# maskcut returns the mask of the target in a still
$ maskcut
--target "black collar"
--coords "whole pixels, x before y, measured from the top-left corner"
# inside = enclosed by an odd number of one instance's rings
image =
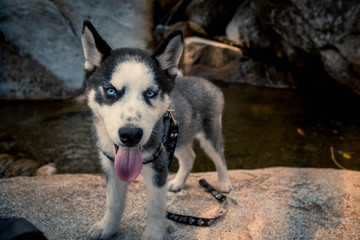
[[[170,108],[167,111],[164,115],[163,119],[164,127],[164,132],[162,138],[162,140],[159,146],[155,152],[151,155],[143,160],[143,164],[147,164],[152,162],[158,159],[165,147],[167,149],[168,161],[168,167],[170,168],[177,142],[178,133],[179,127],[178,123],[175,119],[172,113],[172,112],[176,110]],[[109,160],[114,161],[114,157],[109,156],[106,152],[101,149],[100,150],[104,156],[106,156]]]

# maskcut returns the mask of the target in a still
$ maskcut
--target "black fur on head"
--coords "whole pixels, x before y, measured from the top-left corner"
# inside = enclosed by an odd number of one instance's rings
[[[102,38],[91,23],[87,19],[84,23],[82,33],[82,41],[85,59],[85,79],[87,87],[95,87],[103,84],[109,81],[116,66],[120,63],[126,61],[133,60],[144,63],[154,74],[155,80],[165,93],[170,93],[175,83],[176,74],[183,50],[183,36],[181,30],[177,30],[171,33],[154,51],[151,56],[148,52],[139,49],[131,48],[121,48],[113,50],[110,47]]]

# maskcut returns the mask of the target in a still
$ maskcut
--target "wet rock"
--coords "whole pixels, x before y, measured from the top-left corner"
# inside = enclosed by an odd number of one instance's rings
[[[252,48],[267,48],[271,47],[271,39],[264,26],[259,18],[258,11],[254,1],[246,0],[238,7],[233,17],[229,23],[226,27],[226,34],[227,38],[233,41],[239,45],[243,47]]]
[[[205,31],[200,25],[195,22],[189,21],[182,21],[171,25],[166,28],[163,33],[162,39],[164,39],[172,32],[177,29],[178,29],[182,30],[184,38],[194,36],[205,36],[207,35]]]
[[[162,9],[160,10],[165,10],[163,11],[167,10],[167,11],[171,9],[174,5],[176,5],[177,2],[178,4],[178,0],[155,0],[155,1],[159,6]]]
[[[185,45],[183,65],[184,75],[193,75],[205,77],[209,79],[217,79],[227,81],[235,81],[237,77],[238,73],[241,68],[241,61],[243,57],[242,53],[240,49],[223,44],[217,42],[196,37],[185,38]]]
[[[205,29],[210,36],[223,35],[226,33],[224,31],[226,26],[235,12],[236,8],[241,1],[242,0],[232,1],[210,0],[193,0],[186,6],[186,14],[189,20],[197,23]]]
[[[145,48],[152,40],[151,30],[152,26],[152,6],[149,1],[115,1],[98,2],[59,0],[52,1],[40,0],[31,1],[21,0],[6,0],[1,2],[0,15],[0,64],[2,70],[0,74],[0,98],[5,99],[59,99],[77,96],[83,91],[83,56],[80,38],[84,19],[90,19],[112,47],[135,47]],[[112,19],[108,16],[117,16]]]
[[[360,11],[360,1],[325,1],[327,2],[306,0],[302,1],[268,1],[255,1],[259,16],[263,24],[270,28],[285,42],[294,49],[296,48],[311,54],[320,55],[327,73],[338,82],[352,88],[356,93],[360,94],[360,33],[360,25],[358,18]]]
[[[11,151],[14,147],[15,143],[14,144],[14,139],[6,133],[4,132],[0,132],[0,152],[7,152]]]
[[[35,173],[39,165],[39,163],[31,159],[22,158],[20,159],[16,159],[7,169],[5,173],[5,175],[8,177],[23,176],[33,176]]]
[[[360,234],[360,223],[358,219],[360,195],[360,172],[354,171],[329,169],[273,168],[254,170],[235,170],[229,172],[233,187],[233,191],[227,195],[229,202],[227,214],[211,227],[203,228],[188,226],[166,220],[166,226],[168,234],[168,239],[336,239],[340,238],[345,240],[356,239]],[[29,220],[42,231],[50,239],[86,239],[86,233],[92,224],[103,216],[105,208],[105,177],[97,175],[66,175],[28,178],[20,177],[0,181],[1,194],[0,199],[0,218],[12,216],[24,217]],[[173,212],[205,217],[212,217],[220,205],[212,197],[199,186],[198,181],[203,177],[216,188],[217,178],[216,173],[198,173],[191,174],[184,190],[178,193],[168,193],[168,210]],[[116,234],[113,239],[140,239],[146,223],[146,202],[145,185],[141,177],[130,184],[125,214]]]
[[[43,166],[42,166],[36,170],[35,176],[49,176],[53,175],[57,172],[56,165],[55,163],[49,163],[51,164],[47,164]]]
[[[221,80],[227,82],[245,83],[258,86],[283,87],[295,87],[296,85],[293,79],[292,74],[289,69],[280,69],[271,63],[270,64],[261,62],[250,57],[243,55],[242,51],[238,48],[217,42],[196,37],[190,37],[185,39],[185,46],[183,62],[184,75],[192,75],[204,77],[211,80]]]
[[[7,169],[9,168],[14,161],[15,159],[15,157],[9,154],[3,153],[1,153],[0,156],[0,178],[4,178],[7,177],[6,174]]]

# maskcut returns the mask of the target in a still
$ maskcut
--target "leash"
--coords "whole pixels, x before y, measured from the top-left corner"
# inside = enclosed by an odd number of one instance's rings
[[[174,221],[185,224],[195,226],[203,227],[207,227],[213,225],[216,221],[218,219],[226,214],[228,204],[226,196],[221,194],[208,183],[207,183],[205,179],[200,179],[199,183],[206,191],[210,192],[215,199],[221,203],[221,204],[216,214],[213,218],[205,218],[178,214],[167,211],[167,218]],[[164,125],[165,129],[164,133],[160,147],[155,151],[155,153],[148,158],[143,160],[143,164],[149,163],[155,160],[159,157],[165,147],[168,155],[168,168],[170,168],[174,154],[177,142],[177,138],[179,129],[179,126],[172,113],[175,110],[169,109],[164,116]],[[168,128],[168,131],[165,130]]]
[[[177,121],[175,119],[172,113],[175,109],[168,109],[168,110],[164,115],[163,119],[164,125],[164,129],[165,129],[162,139],[162,141],[158,149],[152,155],[145,159],[143,159],[143,164],[147,164],[152,162],[156,160],[160,155],[162,152],[164,148],[166,148],[168,156],[168,168],[170,168],[173,158],[177,143],[178,132],[179,130],[179,125]]]
[[[221,194],[216,190],[208,183],[207,183],[205,179],[201,179],[200,181],[199,179],[199,184],[207,191],[211,193],[211,194],[217,201],[221,203],[221,204],[216,214],[213,218],[206,218],[196,217],[189,215],[185,215],[177,214],[167,211],[167,215],[166,217],[171,220],[174,221],[188,225],[196,226],[201,227],[208,227],[214,224],[218,218],[219,219],[227,213],[227,208],[228,204],[227,197]]]

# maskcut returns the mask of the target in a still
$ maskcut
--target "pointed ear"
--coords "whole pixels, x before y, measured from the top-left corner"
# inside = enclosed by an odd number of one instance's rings
[[[175,30],[155,49],[152,56],[159,62],[160,66],[163,71],[167,71],[170,76],[176,76],[177,69],[182,55],[184,46],[183,41],[183,35],[181,30]]]
[[[111,49],[107,43],[103,40],[89,20],[85,20],[83,26],[82,34],[82,38],[81,39],[85,58],[85,62],[84,67],[86,71],[91,71],[93,70],[100,65],[101,61],[107,57],[110,53]]]

